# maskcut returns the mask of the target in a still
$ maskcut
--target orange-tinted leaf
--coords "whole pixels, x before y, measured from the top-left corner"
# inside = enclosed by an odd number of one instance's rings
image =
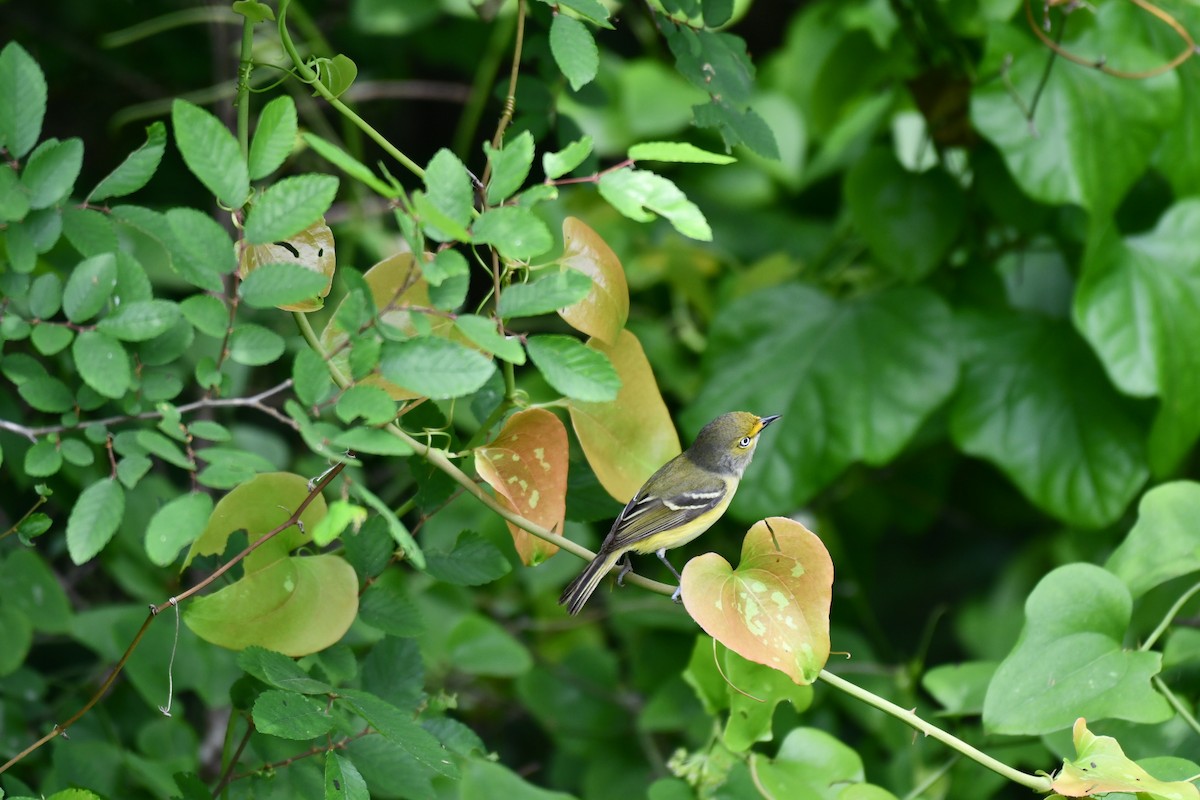
[[[323,274],[327,279],[324,289],[313,299],[293,304],[278,306],[285,311],[312,312],[324,307],[324,299],[329,293],[336,265],[335,248],[332,233],[323,217],[310,227],[282,242],[247,246],[242,250],[239,262],[239,275],[243,278],[262,264],[285,262],[295,262],[312,271]]]
[[[611,346],[617,344],[617,338],[626,323],[629,307],[628,287],[623,267],[614,252],[596,232],[577,218],[567,217],[563,223],[564,252],[559,261],[564,265],[588,275],[593,282],[591,291],[584,299],[559,311],[560,316],[572,327]]]
[[[255,645],[291,656],[302,656],[319,651],[339,641],[355,619],[358,609],[358,581],[354,569],[341,557],[334,555],[281,558],[257,571],[249,571],[239,580],[210,595],[193,599],[185,609],[184,620],[197,635],[214,644],[236,650]]]
[[[478,473],[496,492],[502,504],[524,517],[561,535],[564,521],[568,463],[568,442],[565,427],[554,414],[544,409],[529,409],[512,415],[493,442],[475,451],[475,462]],[[532,535],[509,523],[517,551],[526,565],[537,565],[558,551],[558,546]]]
[[[383,322],[412,335],[417,334],[408,306],[430,307],[429,287],[412,253],[405,252],[395,254],[373,265],[363,276],[370,289],[373,300]],[[349,351],[345,345],[350,336],[335,323],[338,316],[336,310],[321,335],[321,342],[327,352],[337,352],[330,361],[344,373],[349,376]],[[358,384],[378,386],[385,389],[393,400],[405,400],[420,397],[418,393],[388,381],[376,372],[359,381]],[[432,334],[445,336],[453,329],[453,319],[435,316],[432,322]]]
[[[1081,717],[1074,724],[1073,737],[1078,757],[1073,761],[1064,759],[1063,767],[1055,777],[1051,788],[1060,796],[1079,797],[1115,792],[1125,792],[1157,800],[1195,800],[1200,797],[1200,792],[1194,784],[1185,781],[1167,782],[1156,779],[1126,756],[1117,740],[1111,737],[1093,735],[1087,727],[1085,719]]]
[[[617,345],[611,347],[598,340],[589,341],[588,346],[606,355],[617,371],[621,384],[616,400],[608,402],[586,402],[571,400],[568,406],[573,426],[588,461],[603,487],[618,501],[625,504],[657,469],[681,452],[679,438],[639,341],[632,332],[622,329],[617,338]]]
[[[781,516],[757,521],[744,538],[740,564],[735,571],[721,556],[711,552],[689,561],[682,572],[682,600],[689,613],[710,636],[747,659],[782,671],[800,685],[811,684],[817,677],[829,655],[829,611],[832,593],[833,564],[820,538],[799,523]]]

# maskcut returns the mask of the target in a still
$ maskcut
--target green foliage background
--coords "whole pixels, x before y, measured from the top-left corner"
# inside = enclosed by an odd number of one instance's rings
[[[258,132],[247,163],[232,130],[242,18],[225,7],[63,3],[52,21],[26,1],[0,5],[0,28],[45,72],[47,116],[39,131],[27,125],[29,65],[10,55],[1,65],[0,278],[0,756],[7,761],[91,699],[154,605],[194,585],[247,544],[246,535],[208,521],[214,504],[256,474],[287,471],[315,479],[346,446],[365,453],[351,489],[326,492],[333,529],[289,531],[218,583],[279,568],[318,570],[310,624],[278,648],[231,651],[210,643],[241,645],[218,600],[196,600],[177,642],[173,608],[151,625],[111,691],[69,731],[0,774],[5,797],[81,789],[106,797],[510,797],[1002,797],[1027,791],[825,682],[803,688],[714,645],[681,609],[637,587],[598,592],[583,616],[568,619],[554,600],[583,563],[567,553],[524,567],[502,518],[378,426],[395,413],[394,398],[367,386],[336,392],[320,357],[280,306],[312,299],[322,281],[283,266],[236,285],[230,214],[256,186],[267,189],[244,220],[246,241],[269,246],[324,213],[336,239],[338,274],[311,327],[374,313],[362,272],[413,242],[476,242],[422,268],[430,290],[407,341],[354,342],[343,366],[357,380],[376,367],[429,400],[401,418],[414,442],[465,455],[491,439],[506,402],[609,402],[614,373],[551,312],[583,294],[568,278],[502,297],[501,314],[527,347],[467,337],[496,359],[430,332],[455,313],[492,313],[490,275],[462,255],[494,248],[507,263],[557,259],[565,217],[583,219],[619,256],[631,295],[627,326],[638,337],[685,444],[714,415],[737,408],[784,417],[770,429],[727,517],[680,555],[716,551],[735,563],[745,529],[765,515],[795,515],[821,536],[835,563],[832,627],[832,672],[923,716],[1016,769],[1050,771],[1073,753],[1069,731],[1078,716],[1166,781],[1200,773],[1195,576],[1200,570],[1195,447],[1200,431],[1200,103],[1200,60],[1163,70],[1200,26],[1193,4],[1162,3],[1180,30],[1131,3],[1112,0],[1066,14],[1005,0],[738,3],[733,24],[725,2],[624,4],[610,18],[587,3],[529,3],[512,124],[499,151],[485,148],[502,113],[517,22],[515,3],[356,1],[291,7],[289,22],[302,53],[325,58],[321,80],[389,144],[384,148],[306,85],[262,64],[292,67],[272,21],[254,27],[251,114]],[[595,549],[620,505],[603,491],[572,435],[565,536]],[[658,161],[636,145],[686,141],[735,163]],[[486,169],[492,151],[491,207],[527,189],[525,200],[474,219],[471,179]],[[160,164],[149,182],[104,180],[132,151]],[[572,168],[542,160],[586,136],[594,143]],[[283,521],[306,492],[291,486],[288,506],[264,512],[260,533]],[[1091,64],[1070,63],[1032,33],[1046,12],[1057,47]],[[338,607],[325,582],[346,579],[358,608]],[[320,635],[341,611],[354,623],[328,648]],[[394,175],[424,224],[396,213]]]

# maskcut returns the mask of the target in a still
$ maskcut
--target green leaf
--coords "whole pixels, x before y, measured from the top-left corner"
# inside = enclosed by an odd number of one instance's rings
[[[313,271],[299,262],[277,262],[258,266],[243,279],[238,290],[244,302],[256,308],[269,308],[297,303],[316,297],[328,287],[329,279],[322,273]]]
[[[265,105],[261,111],[248,154],[248,170],[250,179],[259,180],[266,177],[280,167],[291,153],[295,143],[297,128],[297,114],[294,102],[290,96],[283,95],[275,98]]]
[[[246,217],[245,230],[246,240],[253,244],[263,244],[286,239],[304,230],[322,217],[332,204],[337,192],[339,181],[334,175],[307,174],[282,179],[268,188],[252,205]]]
[[[95,316],[107,303],[117,282],[117,271],[115,255],[108,253],[89,258],[81,262],[75,267],[67,281],[63,294],[63,309],[70,322],[81,323]]]
[[[132,372],[129,358],[119,341],[104,332],[84,330],[77,335],[72,346],[72,354],[80,375],[86,384],[103,396],[116,399],[122,397],[130,388],[132,381]]]
[[[217,198],[227,208],[241,208],[250,193],[249,176],[245,160],[234,137],[219,119],[207,111],[182,99],[175,99],[172,106],[172,123],[176,144],[188,168]]]
[[[395,577],[395,571],[385,573],[369,586],[363,594],[360,607],[360,619],[365,623],[394,637],[412,637],[419,636],[425,632],[426,627],[419,608],[408,595],[403,583]]]
[[[813,692],[811,685],[797,685],[785,672],[746,659],[727,648],[723,654],[724,667],[722,672],[736,691],[728,691],[730,710],[723,734],[723,740],[726,747],[735,752],[747,752],[755,743],[773,740],[773,721],[778,704],[788,701],[796,712],[804,712],[812,704]]]
[[[492,800],[501,796],[510,800],[572,800],[573,796],[562,792],[548,790],[529,782],[502,764],[479,758],[472,758],[467,763],[461,783],[460,800]],[[693,796],[689,788],[689,797]]]
[[[554,16],[551,24],[549,37],[551,52],[562,73],[568,80],[573,90],[577,91],[595,78],[599,67],[599,52],[593,36],[587,26],[573,17],[560,13]]]
[[[305,132],[301,136],[304,142],[315,152],[340,169],[353,179],[363,183],[380,195],[389,198],[397,197],[397,190],[380,180],[368,167],[335,145],[310,132]]]
[[[660,176],[643,170],[631,169],[621,169],[601,176],[598,186],[600,194],[619,212],[635,221],[646,222],[653,220],[656,213],[666,217],[677,230],[684,235],[702,241],[712,241],[712,232],[700,209],[694,204],[670,181]]]
[[[554,241],[546,224],[528,208],[513,206],[505,206],[486,211],[475,222],[471,229],[472,242],[493,245],[503,256],[516,260],[528,260],[549,250]]]
[[[49,356],[59,353],[72,343],[75,333],[69,328],[65,326],[42,323],[34,326],[31,331],[30,340],[34,347],[40,354]]]
[[[741,519],[766,515],[775,509],[802,505],[852,463],[887,464],[901,452],[927,417],[949,397],[957,381],[957,355],[945,344],[954,339],[950,311],[938,296],[924,289],[897,289],[840,301],[801,284],[784,284],[744,295],[718,311],[711,328],[703,366],[704,383],[695,402],[683,415],[684,427],[693,432],[728,409],[750,409],[756,413],[784,415],[760,441],[751,472],[771,479],[745,480],[733,502],[732,511]]]
[[[466,616],[450,631],[447,643],[449,661],[455,669],[473,675],[504,677],[514,677],[529,671],[533,664],[533,660],[527,649],[522,644],[495,622],[481,615],[472,613]]]
[[[60,443],[60,449],[65,460],[73,465],[86,467],[94,463],[95,456],[91,447],[82,440],[70,438],[65,438]]]
[[[136,455],[130,454],[117,463],[117,477],[121,484],[128,489],[133,489],[147,473],[153,465],[151,460],[143,455]]]
[[[1170,474],[1200,435],[1200,355],[1189,343],[1200,337],[1200,259],[1191,244],[1196,224],[1200,224],[1200,200],[1190,198],[1167,209],[1152,232],[1121,239],[1110,228],[1090,242],[1085,258],[1084,275],[1075,296],[1074,313],[1076,324],[1103,362],[1111,379],[1123,392],[1137,396],[1159,395],[1162,403],[1150,437],[1150,460],[1156,475]]]
[[[400,709],[373,695],[361,690],[347,689],[341,691],[341,699],[345,701],[375,729],[391,742],[399,746],[407,755],[423,766],[447,777],[456,778],[458,773],[457,767],[441,744],[412,720],[411,713]]]
[[[237,363],[249,366],[260,366],[273,363],[284,353],[285,345],[283,338],[273,331],[259,325],[244,323],[235,327],[230,338],[230,358]]]
[[[459,227],[466,227],[470,223],[473,207],[473,191],[471,179],[464,165],[451,151],[441,147],[427,165],[424,178],[427,199],[431,205]],[[457,238],[451,230],[439,231],[440,236],[433,237],[442,240]]]
[[[146,341],[161,335],[174,325],[180,317],[180,307],[174,303],[164,300],[144,300],[119,305],[113,312],[98,323],[97,330],[123,341]]]
[[[110,478],[97,481],[83,490],[71,511],[67,523],[67,544],[70,557],[73,563],[80,565],[90,560],[99,553],[114,535],[124,514],[125,496],[120,484]]]
[[[222,226],[205,213],[189,208],[175,208],[165,212],[165,220],[178,245],[171,252],[175,256],[172,266],[183,278],[194,285],[209,291],[223,292],[222,277],[234,271],[238,267],[233,243]]]
[[[119,244],[114,225],[108,216],[94,209],[68,206],[61,209],[62,215],[63,235],[80,254],[86,257],[117,251]],[[118,266],[123,257],[132,259],[128,254],[118,254]]]
[[[1017,647],[1002,661],[988,689],[983,711],[983,722],[990,732],[1015,735],[1038,735],[1068,728],[1081,716],[1091,721],[1113,718],[1148,724],[1162,722],[1174,715],[1166,700],[1151,687],[1150,679],[1160,671],[1162,656],[1159,652],[1128,650],[1123,646],[1132,611],[1131,593],[1117,577],[1099,567],[1083,562],[1056,568],[1039,582],[1025,603],[1026,623]]]
[[[667,27],[665,33],[670,50],[675,57],[677,70],[696,87],[725,102],[741,106],[749,102],[754,86],[754,68],[747,53],[745,41],[735,35],[695,29],[685,25]]]
[[[763,158],[774,160],[780,159],[780,151],[774,132],[761,115],[751,108],[736,108],[725,100],[714,97],[713,101],[693,106],[694,122],[697,127],[717,129],[728,149],[740,144],[749,148]]]
[[[474,344],[485,351],[514,364],[521,365],[526,361],[525,353],[518,338],[505,336],[500,333],[494,320],[470,314],[459,314],[455,320],[455,327]]]
[[[488,540],[473,531],[463,531],[450,551],[431,551],[426,553],[426,572],[439,580],[462,586],[478,586],[492,582],[509,573],[512,568],[508,560],[499,549]]]
[[[902,167],[890,150],[876,149],[861,159],[848,171],[845,182],[845,194],[852,221],[865,240],[874,258],[901,279],[912,282],[923,279],[943,263],[962,228],[966,216],[967,202],[962,190],[948,174],[936,168],[916,175]]]
[[[189,323],[202,333],[215,338],[223,338],[230,322],[229,311],[222,299],[206,294],[197,294],[183,300],[179,305],[180,310]]]
[[[22,46],[14,41],[9,41],[0,53],[0,146],[5,147],[12,158],[20,159],[34,147],[40,137],[46,109],[47,95],[47,84],[41,68]]]
[[[563,0],[556,4],[562,8],[568,8],[594,24],[611,30],[614,26],[609,22],[610,12],[606,6],[598,0]]]
[[[585,136],[580,139],[572,142],[559,151],[551,153],[545,153],[542,158],[543,170],[547,179],[553,180],[569,173],[582,164],[592,152],[593,146],[592,136]]]
[[[675,163],[703,163],[721,165],[734,163],[738,160],[732,156],[710,152],[685,142],[645,142],[631,146],[627,154],[629,159],[636,161],[655,161]]]
[[[750,762],[756,778],[754,785],[771,797],[821,797],[826,795],[831,787],[838,787],[839,800],[895,800],[894,796],[881,790],[877,793],[863,794],[855,791],[866,786],[863,760],[857,751],[825,731],[814,728],[797,727],[791,730],[783,740],[774,758],[769,759],[760,754],[752,754]]]
[[[22,220],[30,210],[28,193],[21,184],[20,179],[17,172],[11,169],[0,170],[0,221],[11,222]]]
[[[292,375],[296,395],[305,405],[314,405],[324,400],[331,393],[333,385],[327,365],[321,357],[309,348],[303,348],[296,353]]]
[[[425,234],[436,241],[470,241],[470,235],[465,224],[460,223],[439,209],[423,191],[416,191],[411,194],[410,198],[416,217],[421,223]],[[404,231],[405,220],[409,219],[405,214],[398,214],[397,218]]]
[[[384,345],[380,368],[385,379],[433,399],[447,399],[471,394],[481,388],[495,372],[495,365],[483,355],[460,344],[438,337],[421,337],[402,342],[389,342]]]
[[[986,458],[1001,468],[1026,496],[1046,511],[1076,526],[1101,527],[1117,519],[1147,478],[1143,434],[1134,421],[1127,403],[1113,391],[1087,348],[1067,325],[1039,318],[999,315],[965,314],[954,339],[960,342],[965,368],[959,392],[951,411],[950,430],[957,445],[969,454]]]
[[[225,442],[231,439],[232,435],[227,428],[219,423],[209,420],[198,420],[191,422],[188,426],[188,432],[195,437],[204,440],[216,442]]]
[[[48,477],[57,473],[61,468],[63,461],[62,455],[55,442],[48,438],[42,438],[26,451],[24,461],[24,472],[30,477]]]
[[[68,631],[72,613],[70,603],[59,579],[36,550],[14,549],[0,563],[0,593],[5,597],[5,601],[28,616],[36,630],[48,633],[64,633]]]
[[[258,24],[262,22],[275,20],[274,13],[270,7],[264,3],[257,0],[236,0],[232,4],[231,8],[234,13],[243,16],[253,24]]]
[[[188,546],[203,532],[213,509],[211,496],[202,492],[190,492],[175,498],[157,510],[148,523],[145,536],[145,550],[151,562],[160,567],[167,567],[175,561],[183,547]]]
[[[398,456],[407,456],[413,453],[412,447],[386,430],[377,429],[359,426],[338,434],[333,440],[332,444],[337,447],[346,449],[358,453],[368,453],[377,455]]]
[[[74,397],[64,384],[57,379],[49,376],[43,375],[26,380],[18,385],[18,392],[22,399],[36,410],[48,413],[61,413],[69,411],[74,407],[75,401]]]
[[[325,800],[370,800],[370,793],[366,782],[351,760],[337,753],[331,753],[326,757],[324,774],[325,784]]]
[[[338,539],[349,529],[353,532],[358,530],[366,520],[368,516],[367,509],[344,500],[334,500],[329,505],[327,514],[317,525],[312,533],[314,546],[325,547]]]
[[[411,534],[393,510],[376,495],[368,489],[361,483],[357,483],[351,486],[351,493],[372,509],[385,520],[388,532],[404,553],[405,557],[418,569],[423,569],[425,565],[424,555]]]
[[[255,646],[244,649],[238,656],[237,661],[239,667],[268,685],[280,690],[302,694],[326,694],[332,691],[332,687],[322,681],[313,678],[291,658],[283,654]]]
[[[337,417],[345,423],[349,423],[360,416],[367,425],[380,425],[390,422],[395,418],[397,411],[396,403],[385,390],[377,386],[367,385],[359,385],[348,388],[337,401],[336,408]]]
[[[501,296],[497,308],[497,313],[504,318],[526,317],[549,313],[568,307],[585,298],[592,291],[593,283],[591,277],[576,269],[562,269],[548,274],[534,281],[509,286]]]
[[[318,67],[321,82],[336,99],[350,87],[357,76],[357,66],[349,57],[339,53],[331,59],[323,59],[319,62]]]
[[[1050,204],[1079,204],[1099,218],[1108,216],[1143,172],[1163,133],[1179,115],[1179,77],[1172,71],[1139,81],[1116,79],[1097,70],[1075,65],[1058,71],[1043,83],[1046,47],[1014,26],[991,26],[987,47],[989,62],[998,65],[1007,58],[1006,80],[981,83],[971,93],[971,119],[978,131],[997,146],[1018,185],[1033,198]],[[1077,28],[1081,33],[1067,36],[1062,47],[1077,53],[1103,53],[1110,64],[1136,61],[1157,65],[1162,57],[1150,55],[1128,30],[1137,28],[1136,8],[1124,9],[1112,4],[1090,15],[1096,24]],[[1029,98],[1038,95],[1036,134],[1031,130],[1023,107],[1013,97]]]
[[[30,209],[43,209],[56,205],[70,194],[81,170],[84,147],[81,139],[73,138],[60,142],[55,139],[46,140],[33,151],[21,176],[22,183],[28,194]]]
[[[322,703],[298,693],[272,689],[264,692],[256,699],[252,714],[256,730],[261,733],[291,740],[308,740],[329,732],[333,727],[334,721]]]
[[[100,201],[115,197],[123,197],[144,187],[156,172],[165,150],[167,136],[165,124],[159,121],[147,127],[147,140],[130,154],[125,160],[97,184],[87,198],[88,203]]]
[[[176,443],[158,431],[145,429],[136,432],[136,440],[139,446],[147,452],[183,469],[194,470],[196,466],[179,447]]]
[[[0,676],[5,676],[14,672],[24,663],[32,642],[32,626],[29,618],[18,610],[6,604],[0,607],[0,634],[6,646],[0,650]]]
[[[729,21],[734,11],[734,0],[702,0],[703,18],[705,26],[711,28],[720,27]]]
[[[529,337],[526,344],[530,358],[551,387],[572,399],[595,402],[614,401],[620,388],[620,380],[610,361],[601,353],[589,348],[573,337],[558,335],[537,335]]]
[[[1144,494],[1139,504],[1137,521],[1105,565],[1106,569],[1124,581],[1133,597],[1137,598],[1159,585],[1179,576],[1200,570],[1200,550],[1196,548],[1194,520],[1200,509],[1200,484],[1188,481],[1178,481],[1156,486]]]
[[[532,134],[527,129],[504,144],[500,150],[493,149],[490,143],[484,142],[484,151],[492,168],[491,175],[487,188],[487,200],[490,205],[498,205],[518,191],[524,183],[530,171],[534,155],[534,142]]]
[[[57,314],[61,307],[63,291],[63,283],[56,273],[46,273],[33,280],[30,286],[27,300],[30,312],[35,319],[51,319]]]

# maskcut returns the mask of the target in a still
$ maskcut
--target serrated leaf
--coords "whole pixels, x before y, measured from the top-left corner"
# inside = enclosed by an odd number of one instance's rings
[[[568,405],[572,424],[588,462],[604,489],[621,503],[626,503],[658,468],[681,452],[680,441],[670,414],[659,390],[652,370],[639,341],[632,332],[624,330],[613,347],[594,339],[587,346],[605,355],[613,365],[620,381],[620,389],[614,401],[600,403],[571,400]]]
[[[435,337],[422,337],[403,342],[388,342],[384,347],[380,365],[381,374],[390,382],[412,389],[421,395],[435,399],[447,399],[471,394],[481,388],[496,370],[493,362],[477,352],[455,342]]]
[[[245,161],[233,136],[220,120],[209,112],[182,99],[175,99],[172,105],[172,125],[176,144],[189,170],[228,208],[241,208],[250,193],[249,176]]]
[[[571,85],[572,89],[577,91],[595,78],[599,65],[599,52],[594,38],[586,25],[572,17],[559,13],[553,17],[549,37],[551,52],[560,69]]]
[[[426,197],[430,204],[459,227],[465,228],[470,222],[473,208],[473,192],[471,179],[464,165],[451,151],[444,148],[437,151],[426,167],[424,179],[426,190]],[[442,231],[441,239],[456,238],[457,230]]]
[[[459,314],[455,320],[455,326],[469,341],[485,351],[514,364],[521,365],[526,361],[525,353],[518,338],[501,335],[494,320],[471,314]]]
[[[22,159],[34,146],[40,137],[46,109],[47,93],[47,84],[41,68],[22,46],[15,41],[9,41],[0,53],[0,146],[5,147],[13,158]]]
[[[643,222],[652,221],[657,213],[666,218],[682,234],[701,241],[712,241],[712,232],[703,214],[670,180],[644,170],[622,169],[604,175],[599,179],[598,187],[600,194],[618,211],[633,220]]]
[[[561,150],[556,152],[543,154],[542,160],[543,170],[547,179],[552,180],[567,174],[577,168],[591,154],[593,146],[592,136],[585,136],[580,139],[572,142]]]
[[[46,273],[33,280],[30,286],[27,300],[30,312],[34,318],[43,320],[52,318],[57,314],[61,307],[63,291],[63,282],[56,273]]]
[[[517,260],[528,260],[549,250],[553,242],[551,234],[543,221],[527,208],[515,206],[505,206],[486,211],[475,222],[471,229],[472,242],[492,245],[505,257]]]
[[[568,398],[592,402],[604,402],[616,399],[621,385],[620,379],[608,358],[598,351],[590,349],[573,337],[557,335],[536,335],[528,338],[526,345],[530,358],[551,386]]]
[[[296,353],[292,374],[294,389],[298,398],[306,405],[314,405],[325,399],[331,391],[333,386],[326,363],[319,355],[309,348],[303,348]]]
[[[249,366],[258,366],[273,363],[284,353],[285,345],[283,338],[273,331],[262,326],[246,323],[235,327],[230,337],[230,358],[238,363]]]
[[[116,532],[124,513],[125,496],[120,484],[110,478],[97,481],[83,490],[71,511],[67,523],[67,546],[72,562],[79,565],[89,561],[100,552]]]
[[[131,387],[132,373],[129,358],[119,341],[104,332],[84,330],[77,335],[72,346],[72,354],[81,378],[89,386],[102,396],[115,399],[123,396]]]
[[[685,142],[646,142],[632,145],[627,154],[629,159],[636,161],[656,161],[672,163],[703,163],[721,165],[734,163],[738,160],[732,156],[710,152]]]
[[[76,323],[84,322],[96,315],[108,301],[117,282],[117,271],[115,255],[108,253],[86,259],[75,267],[68,279],[63,294],[63,310],[69,320]]]
[[[168,566],[175,561],[183,547],[188,546],[202,533],[212,512],[213,504],[211,497],[203,492],[190,492],[175,498],[157,510],[148,523],[145,536],[145,550],[151,562],[161,567]]]
[[[544,409],[527,409],[511,415],[494,440],[475,451],[475,467],[480,477],[492,487],[502,505],[547,529],[561,534],[564,525],[569,451],[565,427],[554,414]],[[558,551],[558,545],[530,534],[512,523],[507,523],[516,548],[525,565],[537,565]]]
[[[737,108],[722,98],[713,98],[712,102],[693,106],[694,124],[699,128],[715,128],[721,135],[726,147],[731,148],[740,144],[747,147],[763,158],[774,160],[780,159],[780,151],[774,132],[761,115],[751,108]]]
[[[61,208],[63,235],[80,254],[87,257],[117,251],[119,244],[114,225],[108,216],[94,209],[77,207],[70,205]],[[127,253],[118,253],[118,268],[122,261],[132,259]]]
[[[351,760],[336,753],[332,753],[326,758],[324,774],[326,800],[370,800],[370,794],[366,781]]]
[[[252,713],[256,730],[264,734],[290,740],[306,740],[315,738],[330,731],[335,722],[322,703],[297,693],[272,689],[264,692],[256,699]]]
[[[123,341],[146,341],[162,334],[174,325],[181,315],[179,306],[169,301],[155,299],[122,304],[97,324],[97,330]]]
[[[158,120],[146,128],[147,140],[130,154],[125,160],[97,184],[86,200],[90,203],[128,195],[144,187],[156,172],[165,150],[167,134],[165,124]]]
[[[592,290],[593,282],[590,276],[579,270],[564,269],[551,272],[531,282],[511,285],[503,293],[497,306],[497,314],[503,318],[527,317],[553,312],[575,304],[584,299]]]
[[[22,382],[18,386],[18,393],[23,400],[36,410],[48,413],[61,413],[69,411],[74,407],[75,401],[74,397],[64,384],[57,379],[46,375],[31,378]]]
[[[197,286],[208,291],[223,292],[222,277],[232,272],[237,266],[234,245],[225,229],[207,214],[191,208],[173,208],[164,213],[165,219],[177,245],[174,251],[173,267],[184,279]]]
[[[291,658],[283,654],[255,646],[244,649],[238,656],[237,661],[239,667],[268,685],[281,690],[303,694],[325,694],[333,690],[328,684],[312,677]]]
[[[27,450],[24,459],[24,472],[30,477],[49,477],[55,474],[61,469],[63,461],[62,455],[55,442],[48,438],[43,438],[38,441]]]
[[[297,116],[294,102],[290,96],[283,95],[273,99],[265,105],[260,113],[257,125],[250,147],[248,157],[248,167],[249,177],[253,180],[259,180],[266,177],[280,167],[291,153],[295,143],[297,128]]]
[[[265,308],[294,304],[317,297],[322,291],[328,291],[330,280],[324,275],[295,262],[278,262],[259,265],[243,279],[238,290],[242,300],[252,307]]]
[[[383,388],[369,385],[351,386],[343,392],[336,405],[337,416],[346,424],[361,416],[364,423],[370,425],[382,425],[395,419],[397,408],[396,403]]]
[[[341,697],[346,701],[373,727],[417,762],[441,775],[454,778],[458,775],[457,767],[441,744],[412,720],[410,712],[402,710],[373,695],[361,690],[348,689],[341,692]]]
[[[331,230],[322,217],[304,230],[283,240],[260,245],[245,246],[241,249],[239,261],[239,275],[246,279],[265,266],[283,263],[302,268],[318,277],[299,276],[295,283],[283,280],[291,272],[275,270],[275,275],[261,277],[252,282],[267,281],[269,285],[254,288],[284,298],[297,295],[300,286],[311,287],[312,291],[301,295],[295,300],[271,304],[285,311],[313,312],[324,307],[324,299],[330,291],[336,267],[336,247]]]
[[[222,299],[206,294],[197,294],[183,300],[179,305],[180,310],[189,323],[202,333],[217,338],[222,338],[229,325],[229,311]]]
[[[609,21],[610,13],[607,7],[598,0],[562,0],[556,4],[561,7],[568,8],[596,25],[609,29],[614,28]]]
[[[487,188],[487,200],[490,205],[498,205],[518,191],[524,183],[531,169],[534,153],[534,142],[532,134],[526,130],[504,144],[500,150],[493,149],[490,143],[484,142],[484,151],[492,168],[491,175]]]
[[[287,238],[301,232],[323,216],[332,204],[338,188],[338,177],[327,175],[308,174],[285,178],[269,187],[250,209],[246,217],[245,234],[250,244],[263,244]]]
[[[471,531],[464,531],[459,536],[450,550],[426,552],[426,572],[439,580],[462,586],[477,586],[492,582],[511,572],[512,566],[500,550],[488,540]]]
[[[63,200],[72,190],[82,167],[84,147],[81,138],[72,138],[61,142],[54,139],[46,140],[31,153],[21,177],[21,182],[27,193],[30,208],[35,210],[48,208]]]

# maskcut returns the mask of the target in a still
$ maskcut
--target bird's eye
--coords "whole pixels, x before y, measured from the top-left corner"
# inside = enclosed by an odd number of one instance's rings
[[[743,448],[749,447],[751,443],[751,437],[743,437],[738,444]]]

